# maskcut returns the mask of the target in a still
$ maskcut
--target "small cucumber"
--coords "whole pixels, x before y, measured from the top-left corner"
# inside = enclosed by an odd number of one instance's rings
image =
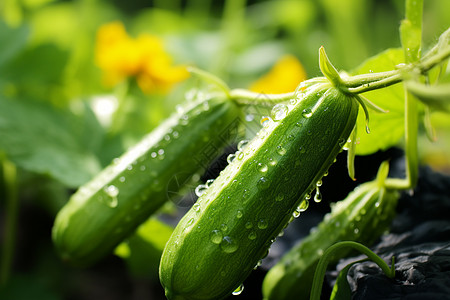
[[[300,88],[296,98],[288,105],[278,104],[272,109],[272,118],[250,143],[238,152],[233,160],[198,200],[188,213],[182,218],[165,247],[160,264],[160,278],[168,299],[222,299],[231,294],[244,280],[267,252],[270,245],[280,232],[288,223],[299,204],[305,205],[310,194],[341,150],[355,125],[359,106],[358,102],[353,96],[345,94],[327,81],[314,80],[308,88]]]
[[[334,244],[341,241],[355,241],[369,245],[382,235],[388,228],[395,213],[395,209],[398,198],[398,192],[391,190],[387,190],[374,181],[361,184],[343,200],[335,204],[331,211],[311,234],[295,246],[273,267],[268,272],[263,282],[263,293],[264,299],[286,300],[291,299],[309,299],[314,273],[318,262],[325,250]],[[335,263],[352,250],[347,248],[334,256],[330,263]]]
[[[173,115],[145,137],[134,147],[115,160],[92,180],[79,189],[57,215],[53,229],[52,235],[55,246],[64,260],[76,265],[86,266],[92,264],[112,251],[117,245],[169,199],[172,195],[177,193],[193,174],[209,164],[231,140],[238,131],[240,109],[235,102],[225,97],[221,96],[186,104],[182,110]]]

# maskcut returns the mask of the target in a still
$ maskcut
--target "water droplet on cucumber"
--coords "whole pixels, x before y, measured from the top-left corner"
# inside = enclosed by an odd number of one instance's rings
[[[313,114],[311,109],[309,108],[307,108],[302,111],[302,116],[305,118],[310,118],[312,115]]]
[[[244,286],[242,283],[238,288],[233,291],[232,294],[234,296],[240,295],[243,291],[244,290]]]
[[[213,230],[210,235],[210,239],[212,243],[216,244],[220,244],[222,241],[223,236],[221,231],[219,230]]]
[[[274,121],[277,122],[285,118],[289,110],[287,106],[284,104],[278,104],[274,106],[271,112],[271,116]]]
[[[238,248],[238,246],[237,242],[233,240],[230,236],[226,236],[224,237],[223,237],[222,241],[220,244],[221,249],[226,253],[231,253],[235,252]]]
[[[257,225],[259,229],[266,229],[268,226],[268,222],[266,220],[262,219],[260,219]]]

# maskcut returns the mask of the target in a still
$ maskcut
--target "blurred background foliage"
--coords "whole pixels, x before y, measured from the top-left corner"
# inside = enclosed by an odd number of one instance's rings
[[[68,199],[71,193],[162,121],[186,98],[185,93],[198,86],[198,81],[183,73],[182,68],[192,65],[213,73],[223,79],[233,88],[250,88],[265,93],[294,90],[296,84],[305,77],[319,76],[318,49],[323,45],[332,61],[341,70],[351,71],[368,58],[386,49],[400,47],[398,27],[404,14],[402,1],[318,0],[277,1],[145,0],[1,0],[0,5],[0,173],[0,214],[2,247],[6,249],[8,224],[15,224],[15,245],[10,266],[2,265],[0,299],[140,299],[148,296],[161,297],[155,263],[164,244],[164,238],[153,240],[155,227],[118,248],[117,254],[128,258],[130,244],[154,257],[151,266],[145,265],[139,255],[127,260],[128,270],[117,257],[90,270],[75,270],[61,264],[51,245],[50,230],[54,215]],[[421,145],[422,161],[450,173],[450,160],[448,154],[450,139],[448,115],[437,113],[432,116],[439,140],[433,144],[424,139]],[[424,50],[435,42],[441,32],[448,28],[450,17],[450,0],[425,1],[424,16]],[[127,55],[114,54],[111,63],[98,61],[100,27],[117,23],[123,28],[115,33],[125,42],[119,45]],[[9,208],[4,199],[16,189],[18,219],[8,220]],[[162,236],[170,236],[170,229],[158,224]],[[115,80],[105,81],[105,73],[115,71]],[[149,48],[151,55],[139,52],[140,46]],[[102,51],[107,52],[115,47],[107,44]],[[9,251],[2,249],[3,258]],[[144,267],[150,270],[145,277]]]

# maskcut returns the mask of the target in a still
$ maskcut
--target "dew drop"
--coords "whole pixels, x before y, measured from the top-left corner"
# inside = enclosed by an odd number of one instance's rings
[[[298,99],[294,98],[290,100],[290,104],[294,106],[296,105],[298,101],[296,100]]]
[[[198,197],[202,196],[205,191],[207,190],[207,186],[203,184],[198,185],[195,189],[195,193]]]
[[[298,127],[303,127],[303,123],[301,122],[297,122],[296,125]]]
[[[237,156],[238,160],[242,160],[244,157],[244,153],[240,151],[239,151]]]
[[[233,162],[236,156],[235,154],[230,154],[229,156],[228,154],[227,161],[229,164]]]
[[[278,154],[283,156],[284,155],[286,154],[286,150],[283,146],[279,145],[276,150]]]
[[[254,119],[254,115],[252,114],[248,114],[245,116],[245,120],[248,122],[252,122]]]
[[[323,183],[322,180],[320,180],[316,182],[316,186],[318,187],[322,186]]]
[[[264,173],[268,171],[268,169],[267,165],[262,163],[258,163],[257,166],[258,171],[262,173]]]
[[[268,226],[268,222],[266,220],[262,219],[260,219],[257,225],[259,229],[266,229]]]
[[[247,221],[245,225],[246,229],[251,229],[253,226],[251,222],[249,220],[248,223]]]
[[[285,104],[278,104],[274,106],[271,112],[271,116],[274,121],[277,122],[285,118],[287,114],[289,109],[288,108]]]
[[[248,235],[248,239],[253,240],[257,238],[257,234],[253,231],[251,231]]]
[[[187,227],[191,226],[194,222],[194,219],[192,218],[188,221],[187,226]]]
[[[151,155],[152,158],[156,158],[157,157],[157,153],[156,152],[152,152]]]
[[[180,119],[180,124],[185,126],[186,125],[188,124],[188,115],[183,115]]]
[[[200,210],[200,204],[199,203],[195,203],[192,207],[192,208],[195,212],[199,212]]]
[[[170,141],[170,136],[169,135],[165,135],[164,138],[165,141]]]
[[[277,162],[275,159],[271,158],[269,160],[269,164],[270,166],[274,166],[278,163]]]
[[[244,289],[244,285],[242,284],[232,292],[232,295],[235,296],[240,295],[243,291]]]
[[[263,116],[260,121],[260,124],[264,127],[268,126],[268,125],[270,121],[270,117],[266,116]]]
[[[292,213],[292,215],[294,218],[298,218],[300,216],[300,212],[296,210]]]
[[[115,186],[114,185],[110,185],[104,188],[104,192],[110,197],[117,197],[119,193],[119,189]]]
[[[120,182],[125,182],[126,178],[123,176],[122,175],[119,179]]]
[[[301,202],[297,208],[297,209],[299,212],[303,212],[307,210],[309,206],[309,200],[305,198],[305,199],[301,201]]]
[[[223,237],[222,241],[220,244],[221,249],[226,253],[231,253],[235,252],[238,248],[238,244],[229,236],[224,236],[226,237]]]
[[[221,231],[219,230],[213,230],[210,235],[210,239],[212,243],[216,244],[220,244],[222,241],[223,236]]]
[[[239,210],[238,210],[236,214],[236,218],[238,218],[238,219],[242,218],[243,214],[243,212]]]
[[[228,230],[228,226],[227,225],[223,223],[222,225],[221,223],[221,229],[224,233],[225,232]]]
[[[264,177],[262,177],[258,180],[257,185],[260,189],[267,189],[269,186],[269,181]]]
[[[172,134],[173,138],[176,139],[179,137],[179,133],[176,131],[175,130]]]
[[[210,179],[208,180],[207,180],[205,184],[207,189],[208,188],[212,185],[212,184],[214,181],[214,179]]]
[[[146,170],[146,166],[145,165],[141,165],[140,168],[141,171],[145,171]]]
[[[163,160],[165,156],[165,154],[164,149],[159,149],[158,152],[158,158],[159,160]]]
[[[321,202],[322,198],[322,196],[320,192],[319,187],[316,187],[316,192],[314,197],[314,201],[317,203]]]
[[[312,115],[313,114],[311,109],[309,108],[307,108],[302,111],[302,116],[305,118],[310,118]]]
[[[250,140],[242,140],[238,143],[237,148],[240,152],[241,151],[248,145],[249,141]]]

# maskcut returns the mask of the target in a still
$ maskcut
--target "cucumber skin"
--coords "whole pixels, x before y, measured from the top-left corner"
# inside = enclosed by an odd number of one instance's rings
[[[356,100],[328,84],[317,84],[304,92],[308,94],[292,108],[284,119],[277,122],[271,121],[243,150],[243,159],[239,154],[197,201],[198,205],[187,213],[179,223],[165,247],[160,264],[160,278],[168,299],[221,299],[230,295],[247,277],[261,258],[265,255],[273,240],[288,223],[300,201],[313,189],[332,163],[350,134],[355,124],[359,106]],[[214,229],[220,231],[223,238],[219,245],[211,241]],[[305,109],[310,109],[320,102],[317,109],[308,119],[303,116]],[[258,162],[266,165],[269,169],[262,174],[258,169]],[[284,198],[280,201],[276,201],[278,195]]]
[[[168,191],[177,192],[190,177],[211,162],[230,141],[229,140],[238,129],[240,113],[239,107],[233,102],[223,97],[218,97],[187,104],[182,112],[175,113],[119,158],[115,160],[92,180],[80,188],[60,211],[56,217],[52,232],[53,241],[62,259],[73,265],[84,267],[91,265],[113,251],[116,246],[168,200]],[[208,156],[200,154],[208,148]],[[172,178],[177,175],[177,181]],[[113,197],[118,190],[117,197]]]
[[[315,269],[323,251],[339,241],[354,241],[369,245],[381,236],[388,228],[395,214],[395,209],[399,195],[396,191],[388,190],[378,186],[377,182],[368,182],[359,186],[344,199],[333,206],[331,213],[327,214],[324,219],[312,233],[286,253],[276,265],[271,268],[264,279],[262,288],[264,299],[286,300],[291,299],[309,299]],[[349,254],[352,249],[342,249],[333,259],[330,263],[337,263],[339,259]]]

